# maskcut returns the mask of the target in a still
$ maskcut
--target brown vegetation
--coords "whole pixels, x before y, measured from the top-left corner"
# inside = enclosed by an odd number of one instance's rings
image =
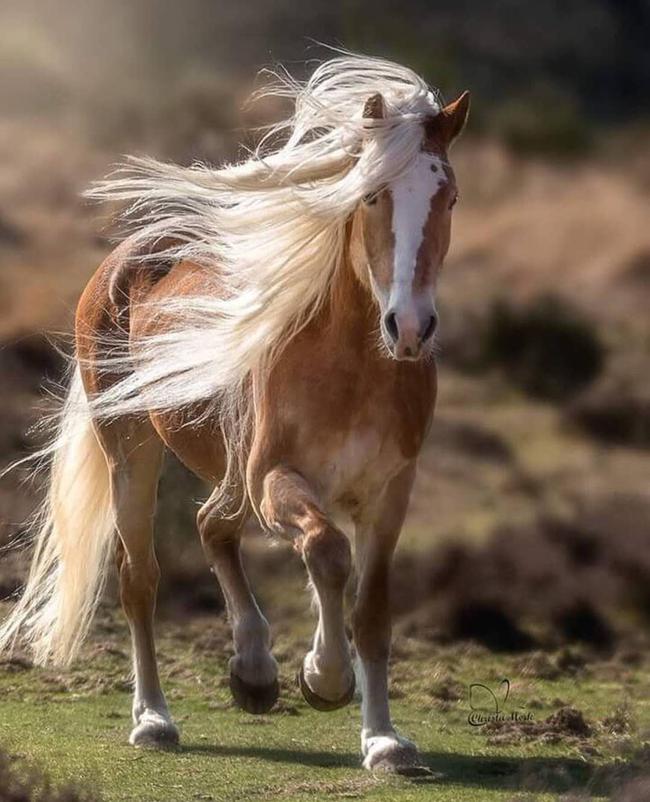
[[[0,802],[97,802],[98,797],[86,791],[81,791],[72,785],[56,788],[46,776],[32,768],[25,767],[18,759],[0,749]]]

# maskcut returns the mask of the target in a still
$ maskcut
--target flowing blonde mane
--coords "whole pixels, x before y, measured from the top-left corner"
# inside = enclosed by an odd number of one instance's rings
[[[422,146],[422,122],[440,110],[437,95],[412,70],[382,59],[345,54],[321,64],[304,85],[283,73],[274,75],[275,81],[263,94],[293,98],[296,107],[291,118],[273,127],[247,162],[214,169],[199,164],[185,168],[148,159],[133,159],[86,194],[96,200],[118,201],[127,205],[123,218],[140,253],[168,237],[176,243],[162,253],[166,259],[195,261],[216,272],[227,294],[172,298],[151,312],[170,316],[166,332],[133,343],[129,354],[114,353],[105,367],[123,371],[123,379],[91,402],[94,414],[110,416],[183,407],[212,398],[218,405],[231,462],[223,493],[234,480],[236,466],[243,470],[243,444],[252,413],[248,381],[268,369],[283,346],[311,318],[327,298],[345,247],[345,224],[363,196],[398,178],[411,166]],[[381,120],[362,117],[367,98],[379,92],[384,98],[386,114]],[[285,144],[267,152],[280,135]]]

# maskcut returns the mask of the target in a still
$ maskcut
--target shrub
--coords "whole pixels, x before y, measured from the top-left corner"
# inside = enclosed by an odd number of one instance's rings
[[[565,303],[552,296],[545,296],[535,300],[527,307],[518,309],[503,301],[497,302],[489,314],[485,330],[484,362],[500,366],[512,381],[527,393],[536,397],[559,401],[572,397],[594,380],[600,374],[604,361],[604,349],[593,326]]]
[[[26,769],[8,754],[0,749],[0,802],[97,802],[97,797],[85,791],[80,790],[71,785],[64,787],[54,788],[47,777],[33,769]]]
[[[575,105],[565,97],[549,90],[534,90],[527,96],[508,100],[499,108],[495,110],[492,125],[494,133],[514,152],[523,156],[536,156],[562,158],[576,157],[588,152],[592,144],[592,136],[589,126]]]
[[[392,605],[402,632],[444,640],[471,639],[494,651],[515,652],[532,647],[551,648],[574,643],[605,654],[612,650],[625,630],[619,628],[621,622],[628,629],[634,623],[644,632],[650,619],[650,540],[647,529],[650,504],[643,495],[612,493],[578,498],[572,516],[565,517],[542,514],[532,523],[497,527],[488,539],[480,543],[448,541],[416,555],[398,554],[393,579]],[[567,652],[555,666],[564,672],[580,670],[580,656]]]
[[[648,355],[645,350],[635,353],[631,348],[627,353],[621,354],[598,381],[570,405],[567,410],[568,418],[589,434],[607,443],[638,448],[650,448],[650,380],[647,369]]]

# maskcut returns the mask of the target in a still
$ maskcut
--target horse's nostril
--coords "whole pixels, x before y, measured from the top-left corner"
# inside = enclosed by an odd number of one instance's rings
[[[397,321],[396,313],[391,311],[387,313],[384,319],[384,323],[386,330],[393,341],[393,342],[397,342],[399,335],[399,331]]]
[[[421,336],[422,342],[426,342],[434,333],[437,327],[438,323],[438,319],[436,315],[431,315],[431,316]]]

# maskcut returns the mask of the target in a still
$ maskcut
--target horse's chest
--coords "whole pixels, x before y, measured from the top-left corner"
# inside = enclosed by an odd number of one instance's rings
[[[388,433],[369,427],[356,429],[338,437],[332,437],[322,450],[316,468],[319,475],[319,484],[328,503],[335,505],[360,502],[380,491],[388,479],[403,467],[407,461],[401,453],[395,438]]]
[[[291,465],[318,491],[320,499],[328,505],[340,505],[344,499],[352,506],[382,492],[388,481],[417,456],[430,419],[435,392],[435,373],[425,366],[413,365],[395,367],[391,364],[354,364],[354,370],[308,359],[304,357],[283,365],[283,370],[276,374],[266,396],[270,403],[264,438],[273,452],[267,459]]]

